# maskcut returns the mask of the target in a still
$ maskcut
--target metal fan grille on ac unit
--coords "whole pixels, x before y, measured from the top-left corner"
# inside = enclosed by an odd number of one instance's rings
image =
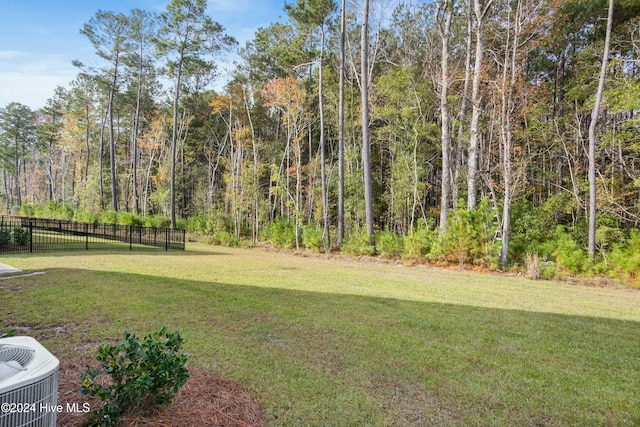
[[[3,409],[0,413],[0,427],[55,427],[57,416],[57,393],[59,360],[32,337],[22,336],[0,338],[0,401],[3,405]],[[9,378],[2,378],[3,372],[8,373]]]
[[[24,370],[34,358],[36,351],[30,348],[11,344],[0,344],[0,381],[4,380]]]

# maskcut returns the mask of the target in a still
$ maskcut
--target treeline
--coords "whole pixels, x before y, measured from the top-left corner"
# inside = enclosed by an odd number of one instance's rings
[[[240,58],[224,91],[209,90],[218,60],[237,46],[222,27],[206,14],[204,0],[173,0],[161,16],[134,9],[129,15],[100,11],[80,30],[94,47],[100,67],[78,64],[78,77],[66,88],[57,88],[45,107],[37,111],[13,102],[0,111],[1,197],[6,211],[52,212],[97,219],[101,215],[128,216],[130,221],[162,218],[226,244],[267,240],[276,245],[401,256],[432,261],[492,265],[527,264],[533,275],[554,276],[559,270],[604,273],[632,279],[640,268],[640,154],[640,4],[631,0],[613,1],[610,15],[607,0],[444,0],[403,4],[386,13],[376,1],[299,0],[285,7],[287,19],[258,30],[253,40],[239,49]]]

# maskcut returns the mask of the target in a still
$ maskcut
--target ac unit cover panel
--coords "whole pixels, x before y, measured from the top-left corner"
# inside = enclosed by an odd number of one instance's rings
[[[54,356],[32,337],[21,336],[0,339],[0,394],[10,391],[35,382],[48,376],[59,368],[59,360]]]

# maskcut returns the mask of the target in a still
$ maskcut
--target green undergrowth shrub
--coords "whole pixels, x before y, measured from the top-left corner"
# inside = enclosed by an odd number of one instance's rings
[[[13,235],[13,240],[15,244],[20,245],[25,245],[29,244],[31,238],[29,229],[21,227],[19,227],[14,229],[12,233]]]
[[[11,241],[12,238],[11,231],[9,230],[0,229],[0,246],[8,245]]]
[[[74,214],[73,220],[78,222],[89,223],[99,223],[99,215],[97,214],[92,213],[83,211],[76,211]]]
[[[555,239],[555,225],[570,223],[573,217],[573,211],[577,209],[575,200],[568,195],[563,194],[549,197],[540,207],[527,200],[521,200],[514,202],[511,211],[511,234],[509,256],[511,260],[524,260],[527,253],[537,252],[541,259],[551,259],[554,249],[546,243]]]
[[[167,332],[166,327],[160,330],[141,339],[127,332],[124,333],[124,342],[117,345],[101,344],[96,358],[102,367],[98,368],[86,367],[82,377],[82,394],[96,396],[102,401],[102,406],[91,414],[92,425],[107,426],[116,425],[120,417],[127,412],[134,412],[142,414],[154,406],[168,406],[180,387],[186,383],[189,375],[186,367],[187,355],[180,352],[183,340],[178,332]]]
[[[18,214],[22,216],[33,217],[38,217],[56,219],[62,219],[69,220],[74,217],[74,211],[69,204],[59,202],[51,201],[46,204],[41,205],[33,203],[23,205],[18,209]]]
[[[186,218],[184,228],[189,232],[204,235],[210,235],[220,231],[227,232],[231,232],[232,226],[232,218],[225,212],[223,207],[214,207],[206,212]]]
[[[564,226],[556,226],[552,239],[542,245],[541,248],[545,254],[550,254],[551,258],[555,261],[557,268],[576,274],[585,273],[589,266],[589,259],[587,253],[571,234],[565,230]]]
[[[432,225],[420,225],[410,231],[404,239],[404,244],[403,257],[416,261],[424,259],[431,251],[436,237],[435,227]]]
[[[383,231],[378,234],[376,248],[379,255],[385,258],[398,258],[404,255],[405,244],[403,236],[387,231]]]
[[[493,238],[496,230],[495,211],[489,207],[488,199],[484,198],[476,209],[459,209],[450,213],[445,231],[438,236],[431,249],[430,258],[435,261],[451,263],[466,264],[475,264],[482,265],[491,263],[497,256],[498,247]]]
[[[315,224],[309,224],[303,227],[303,243],[305,248],[316,251],[320,251],[324,248],[323,233],[323,229]]]
[[[357,256],[368,255],[376,255],[376,247],[372,245],[369,237],[365,229],[361,229],[352,232],[345,236],[345,240],[341,249],[343,251],[348,254]]]
[[[296,247],[296,237],[295,223],[284,218],[279,218],[262,229],[260,235],[262,240],[268,242],[275,247],[287,249],[292,249]]]
[[[163,215],[154,215],[152,216],[148,216],[144,218],[144,227],[163,228],[171,228],[171,220]]]
[[[594,273],[606,275],[615,279],[623,280],[638,281],[640,270],[640,230],[636,229],[631,229],[627,236],[619,236],[616,243],[611,242],[611,250],[607,252],[600,249],[601,256],[599,261],[594,268]]]
[[[131,212],[119,211],[115,211],[111,209],[100,212],[92,212],[80,210],[74,210],[70,205],[57,202],[50,202],[44,205],[32,204],[25,204],[19,209],[18,214],[22,216],[43,218],[71,220],[79,222],[91,223],[115,224],[161,228],[167,228],[171,227],[171,223],[170,219],[162,215],[151,215],[145,216]],[[178,224],[178,228],[185,228],[183,224]]]

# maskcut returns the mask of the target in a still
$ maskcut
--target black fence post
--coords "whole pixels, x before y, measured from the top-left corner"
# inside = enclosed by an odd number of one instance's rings
[[[131,224],[129,227],[129,235],[130,251],[132,251],[132,247],[133,233],[133,227]]]
[[[85,223],[85,249],[88,250],[89,250],[89,224],[87,223]]]
[[[29,243],[30,253],[33,253],[33,225],[31,220],[29,220]]]

